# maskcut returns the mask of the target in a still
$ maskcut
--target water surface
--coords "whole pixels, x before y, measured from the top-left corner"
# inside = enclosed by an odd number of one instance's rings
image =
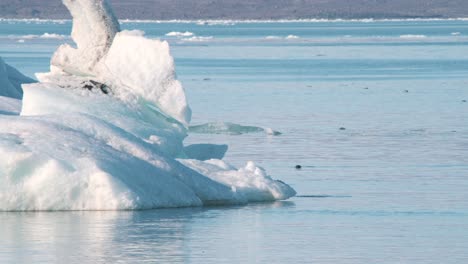
[[[279,136],[269,136],[263,133],[237,135],[209,134],[192,134],[186,139],[186,144],[211,142],[230,145],[226,160],[239,166],[253,159],[273,176],[290,184],[298,191],[299,196],[287,201],[238,207],[220,207],[118,212],[68,212],[0,213],[0,263],[111,263],[116,262],[207,263],[463,263],[468,261],[468,115],[468,85],[468,21],[388,21],[384,22],[246,23],[215,25],[199,25],[195,23],[123,23],[123,29],[143,29],[150,37],[168,39],[176,61],[178,77],[183,83],[194,113],[192,125],[213,122],[228,122],[272,128],[283,133]],[[50,56],[60,43],[69,41],[70,23],[0,21],[0,54],[6,61],[27,74],[48,70]],[[204,39],[173,38],[164,35],[172,31],[189,31]],[[40,37],[45,33],[63,35],[52,38]],[[302,165],[301,171],[294,168],[298,164]],[[286,39],[290,34],[298,37]]]

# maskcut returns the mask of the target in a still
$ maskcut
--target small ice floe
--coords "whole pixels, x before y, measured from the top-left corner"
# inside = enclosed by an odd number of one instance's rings
[[[274,130],[270,128],[265,128],[254,126],[246,126],[238,124],[227,122],[215,122],[211,123],[207,123],[199,125],[194,125],[189,127],[189,133],[208,134],[219,134],[236,135],[240,135],[250,133],[256,133],[263,132],[267,134],[267,135],[271,135],[276,136],[281,135],[281,132]]]
[[[266,36],[265,39],[268,40],[281,40],[285,39],[286,40],[298,39],[301,37],[294,35],[289,35],[285,37],[277,36]]]
[[[39,38],[44,39],[64,39],[68,37],[69,36],[63,35],[52,33],[45,33],[41,35],[40,34]]]
[[[285,38],[288,39],[298,39],[301,37],[294,35],[289,35]]]
[[[175,37],[189,37],[194,36],[194,33],[188,31],[182,32],[178,32],[172,31],[174,32],[170,32],[166,34],[166,36]]]
[[[213,37],[211,36],[192,36],[194,37],[186,38],[182,38],[183,41],[194,42],[203,42],[208,41],[213,39]]]
[[[452,32],[451,34],[452,36],[456,36],[461,35],[461,32]]]
[[[14,35],[8,37],[11,39],[18,39],[22,40],[29,39],[65,39],[69,37],[70,36],[53,33],[45,33],[40,35],[31,34],[18,36]]]
[[[270,135],[277,136],[282,134],[281,132],[273,130],[272,128],[264,128],[264,131],[268,134],[266,135]]]
[[[428,37],[425,35],[408,34],[407,34],[403,35],[398,36],[403,39],[423,39]]]

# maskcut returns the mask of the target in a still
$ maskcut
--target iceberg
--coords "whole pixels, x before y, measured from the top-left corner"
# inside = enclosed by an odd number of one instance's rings
[[[244,168],[236,168],[221,160],[227,150],[226,145],[198,144],[184,147],[183,140],[187,136],[191,113],[182,84],[176,79],[174,62],[167,42],[145,38],[142,31],[122,31],[108,3],[104,0],[62,0],[73,16],[72,39],[77,43],[75,47],[67,44],[60,46],[51,59],[50,72],[36,74],[39,82],[33,83],[21,78],[18,71],[8,68],[0,59],[0,92],[11,97],[19,98],[18,84],[23,83],[23,101],[0,96],[0,203],[0,211],[75,210],[124,210],[195,206],[244,204],[249,202],[270,201],[290,198],[296,194],[293,188],[281,181],[272,179],[264,169],[249,161]]]

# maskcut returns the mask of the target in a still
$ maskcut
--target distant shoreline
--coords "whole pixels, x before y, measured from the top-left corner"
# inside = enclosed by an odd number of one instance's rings
[[[468,1],[464,0],[336,0],[237,0],[233,1],[223,0],[128,0],[107,0],[113,8],[116,17],[123,19],[151,21],[196,20],[251,20],[260,21],[310,19],[327,19],[331,20],[342,19],[417,19],[439,19],[463,17],[468,16]],[[66,19],[71,18],[61,0],[7,0],[8,3],[0,4],[0,17],[11,18]]]
[[[138,19],[119,19],[119,23],[195,23],[203,25],[204,24],[210,25],[215,24],[221,25],[249,23],[329,23],[352,22],[368,23],[381,22],[420,22],[443,21],[468,21],[468,17],[458,17],[456,18],[381,18],[377,19],[373,18],[353,19],[321,19],[317,18],[305,19],[224,19],[195,19],[191,20],[181,19],[156,20]],[[49,22],[56,23],[60,23],[71,22],[71,19],[53,19],[31,18],[4,18],[0,17],[0,22],[38,22],[45,23]]]

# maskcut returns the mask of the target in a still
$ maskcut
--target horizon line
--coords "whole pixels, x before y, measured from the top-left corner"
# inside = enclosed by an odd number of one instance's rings
[[[118,19],[120,23],[209,23],[218,23],[222,24],[235,23],[303,23],[348,22],[359,22],[363,23],[382,22],[406,22],[411,21],[420,22],[443,21],[468,21],[468,17],[440,18],[424,18],[416,17],[414,18],[341,18],[336,18],[332,19],[322,18],[287,19],[166,19],[157,19],[153,20],[149,19]],[[0,22],[52,22],[57,23],[72,22],[72,19],[55,19],[33,18],[8,18],[0,17]]]

